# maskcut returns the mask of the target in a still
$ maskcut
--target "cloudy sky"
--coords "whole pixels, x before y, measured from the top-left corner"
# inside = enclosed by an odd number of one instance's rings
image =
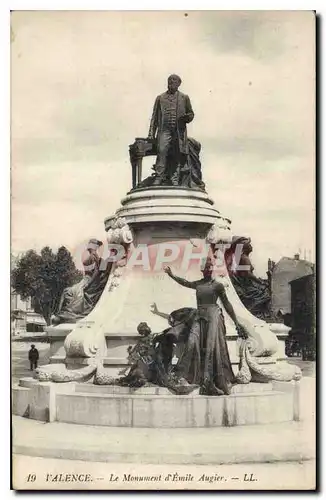
[[[184,79],[181,90],[190,96],[196,119],[188,126],[189,134],[202,143],[203,176],[209,193],[222,213],[231,219],[234,234],[251,236],[254,248],[252,258],[258,275],[264,276],[269,256],[276,261],[283,255],[291,256],[300,249],[314,257],[315,220],[314,203],[315,180],[314,121],[315,84],[314,49],[314,15],[309,12],[124,12],[32,11],[12,13],[12,251],[16,253],[46,245],[56,247],[64,243],[72,252],[90,237],[105,239],[103,220],[119,207],[120,200],[131,187],[131,172],[127,146],[138,136],[146,136],[155,96],[166,89],[166,77],[174,71]],[[144,164],[150,170],[150,160]]]

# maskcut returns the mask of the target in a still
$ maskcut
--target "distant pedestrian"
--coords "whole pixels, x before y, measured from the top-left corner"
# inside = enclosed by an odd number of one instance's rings
[[[39,353],[34,344],[32,344],[28,354],[28,358],[30,362],[30,370],[32,371],[37,368],[37,365],[39,357]]]

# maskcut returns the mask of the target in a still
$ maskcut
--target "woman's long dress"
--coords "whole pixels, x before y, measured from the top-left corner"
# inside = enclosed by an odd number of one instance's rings
[[[185,378],[190,383],[197,383],[204,384],[208,382],[214,384],[214,386],[225,394],[229,394],[231,387],[235,380],[231,364],[226,341],[226,332],[223,314],[221,309],[216,303],[221,294],[225,293],[223,285],[217,282],[213,279],[208,280],[204,279],[193,282],[190,282],[181,278],[177,278],[176,281],[183,286],[196,290],[197,306],[197,317],[193,322],[190,328],[188,337],[186,341],[184,350],[175,369],[177,373]],[[198,345],[199,343],[200,361],[200,367],[198,367]]]

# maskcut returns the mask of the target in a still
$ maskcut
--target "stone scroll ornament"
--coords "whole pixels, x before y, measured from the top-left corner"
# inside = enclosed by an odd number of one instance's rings
[[[260,364],[251,353],[251,344],[246,340],[242,340],[240,346],[239,354],[240,358],[239,367],[239,371],[236,377],[237,382],[243,384],[247,384],[251,382],[264,382],[266,383],[273,380],[289,382],[293,380],[296,381],[302,379],[302,372],[298,366],[282,362],[278,362],[269,366]]]
[[[92,327],[91,314],[87,317],[79,321],[71,332],[67,336],[64,345],[66,353],[66,362],[68,358],[90,358],[86,367],[77,371],[67,369],[66,364],[56,365],[45,365],[39,368],[36,374],[36,379],[58,382],[83,381],[85,377],[90,377],[95,374],[98,364],[98,359],[104,352],[106,348],[106,342],[103,334]],[[133,235],[131,230],[123,218],[117,217],[112,222],[111,227],[108,232],[108,244],[119,244],[123,246],[125,250],[124,255],[118,261],[113,263],[112,269],[106,287],[106,291],[111,294],[119,285],[122,279],[127,262],[127,258],[133,239]],[[96,359],[96,364],[91,363],[93,358]]]
[[[35,378],[42,382],[54,382],[58,383],[77,382],[86,382],[90,380],[94,375],[97,369],[97,364],[94,362],[90,362],[90,364],[84,367],[79,369],[71,370],[67,369],[64,364],[55,364],[45,365],[36,369],[35,372]]]
[[[92,324],[87,317],[85,321],[81,321],[77,324],[75,329],[67,336],[64,346],[68,357],[82,357],[91,358],[95,356],[99,353],[100,348],[105,346],[105,338],[103,338],[102,333],[98,334],[92,328]],[[125,250],[124,255],[118,261],[113,263],[112,270],[109,277],[106,290],[111,293],[118,287],[122,279],[124,273],[124,269],[127,263],[127,256],[131,245],[133,241],[133,235],[131,230],[125,220],[125,219],[118,217],[111,222],[111,227],[108,231],[107,241],[109,245],[114,244],[118,244],[123,246]]]

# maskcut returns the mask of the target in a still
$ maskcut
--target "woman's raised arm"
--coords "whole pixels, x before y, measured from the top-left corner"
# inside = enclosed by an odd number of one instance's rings
[[[191,282],[179,277],[175,275],[174,274],[169,266],[167,266],[164,270],[171,278],[179,284],[185,287],[193,289],[196,289],[197,283],[197,281]]]

